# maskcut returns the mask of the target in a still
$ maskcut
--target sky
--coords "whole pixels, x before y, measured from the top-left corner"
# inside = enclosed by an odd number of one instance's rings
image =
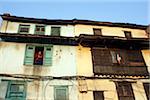
[[[38,18],[55,19],[75,19],[73,18],[79,19],[92,20],[99,21],[112,22],[131,23],[137,24],[146,25],[150,24],[150,6],[150,0],[0,0],[0,14],[6,13],[10,13],[10,14],[15,16],[30,17]],[[0,23],[2,20],[3,19],[0,19]]]

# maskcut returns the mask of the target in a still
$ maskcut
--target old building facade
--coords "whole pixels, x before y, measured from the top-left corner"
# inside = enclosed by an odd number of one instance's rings
[[[147,26],[131,24],[121,23],[100,22],[96,21],[82,20],[72,19],[74,20],[57,20],[41,19],[21,17],[13,16],[9,14],[3,14],[1,16],[3,20],[1,25],[0,32],[0,99],[5,100],[111,100],[148,100],[149,87],[150,57],[149,43],[149,39],[145,30]]]

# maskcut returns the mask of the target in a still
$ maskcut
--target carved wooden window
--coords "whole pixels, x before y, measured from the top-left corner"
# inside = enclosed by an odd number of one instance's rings
[[[92,47],[92,52],[94,65],[98,65],[107,66],[115,65],[118,64],[116,65],[129,66],[144,66],[144,60],[140,51],[138,50],[127,50],[115,49],[117,50],[111,49],[107,49],[95,47],[93,49]]]
[[[93,91],[93,96],[94,100],[104,100],[104,95],[103,91]]]
[[[94,35],[102,35],[102,33],[101,29],[97,29],[95,28],[93,29]]]
[[[128,57],[128,62],[129,66],[144,66],[144,61],[141,51],[137,50],[129,50],[131,51],[127,51],[127,53],[126,53]]]
[[[110,54],[109,49],[100,48],[96,47],[95,47],[93,48],[92,48],[93,62],[95,66],[101,65],[104,66],[108,66],[112,65],[111,55]]]
[[[150,83],[143,83],[145,91],[147,98],[147,100],[149,100],[150,96]]]
[[[131,84],[132,83],[124,82],[116,82],[116,86],[118,97],[119,100],[135,100],[134,97],[133,90]]]

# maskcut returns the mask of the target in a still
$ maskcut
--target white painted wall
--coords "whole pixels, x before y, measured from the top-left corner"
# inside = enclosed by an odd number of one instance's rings
[[[28,82],[27,95],[27,99],[38,100],[54,100],[54,86],[68,86],[68,92],[69,100],[78,100],[77,92],[78,94],[77,82],[75,81],[59,80],[51,80],[47,81],[38,81]]]
[[[75,47],[71,46],[54,45],[53,47],[53,51],[52,66],[28,66],[23,65],[24,61],[24,57],[26,45],[27,44],[21,43],[0,42],[0,74],[22,74],[31,75],[50,76],[72,76],[76,75],[75,53],[76,49]],[[77,81],[75,80],[58,80],[40,81],[42,80],[37,81],[33,80],[34,81],[28,81],[27,84],[27,99],[38,100],[43,100],[44,98],[47,100],[54,100],[54,87],[55,85],[59,85],[61,86],[63,85],[68,86],[69,90],[69,100],[78,100],[78,94]],[[4,99],[5,97],[6,92],[7,88],[7,84],[4,83],[6,82],[0,82],[0,99]],[[15,79],[3,77],[3,79],[14,80],[16,80]],[[1,93],[1,90],[3,90],[3,93]]]
[[[0,30],[0,32],[9,33],[18,33],[19,28],[19,24],[27,25],[31,25],[30,26],[29,34],[34,34],[35,32],[34,33],[35,29],[35,26],[38,25],[43,25],[45,24],[41,24],[29,23],[15,22],[14,22],[3,20],[2,23]],[[74,26],[72,25],[45,25],[45,31],[45,35],[50,35],[51,33],[51,27],[56,26],[57,27],[61,27],[61,31],[60,32],[61,36],[73,37],[74,35]]]
[[[69,46],[55,45],[54,44],[53,49],[52,66],[25,66],[24,63],[24,59],[26,44],[20,43],[0,42],[0,73],[17,74],[21,74],[36,75],[40,75],[44,76],[48,75],[55,76],[69,76],[76,75],[76,69],[75,54],[76,48],[73,46]]]

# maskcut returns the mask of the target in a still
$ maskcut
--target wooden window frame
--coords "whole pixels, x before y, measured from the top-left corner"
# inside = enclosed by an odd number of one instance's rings
[[[20,24],[19,26],[18,33],[29,33],[30,29],[30,25]],[[21,28],[25,28],[23,27],[28,28],[28,32],[21,32]]]
[[[68,88],[69,90],[68,86],[54,86],[54,100],[58,100],[57,97],[56,90],[59,89],[64,89],[66,92],[66,99],[64,100],[69,100],[69,92]]]
[[[41,35],[45,35],[45,29],[46,31],[45,25],[36,25],[35,28],[35,34]],[[38,27],[39,29],[40,27],[40,31],[36,31]],[[44,28],[44,31],[42,31],[42,28]]]
[[[51,45],[32,45],[28,44],[30,45],[26,45],[25,56],[24,61],[24,65],[26,65],[29,66],[27,65],[34,66],[51,66],[52,64],[52,60],[53,46]],[[43,61],[42,62],[44,63],[40,64],[36,64],[34,63],[35,57],[35,48],[37,47],[43,47],[44,48],[43,53]],[[29,48],[33,49],[31,50],[32,52],[32,56],[30,53],[30,57],[28,57]],[[28,58],[31,58],[29,60],[30,62],[29,63],[25,62],[29,59]]]
[[[27,87],[27,83],[23,81],[14,81],[12,80],[8,82],[7,92],[6,96],[6,100],[12,100],[9,98],[19,98],[20,97],[21,99],[21,100],[25,100],[26,98]],[[22,90],[24,91],[19,92],[21,91],[16,92],[18,91],[12,91],[11,89],[13,85],[18,85],[18,86],[22,85],[24,89]],[[21,92],[22,96],[19,95]],[[13,96],[12,94],[13,92]],[[19,100],[20,100],[20,99],[19,99]]]
[[[135,100],[135,99],[133,91],[132,84],[128,82],[116,82],[115,85],[116,83],[116,88],[118,96],[118,100],[127,100],[122,98],[128,98],[128,100]]]
[[[147,99],[148,100],[150,99],[150,93],[149,95],[150,91],[150,83],[143,83],[144,88]]]
[[[104,91],[93,91],[93,100],[104,100]],[[99,96],[98,96],[99,98],[96,98],[96,95],[98,95],[99,94]],[[98,94],[97,94],[95,93],[99,93]]]
[[[132,38],[132,34],[131,31],[124,31],[125,36],[127,39],[131,39]]]
[[[60,36],[61,34],[61,27],[59,26],[51,26],[51,36]],[[58,28],[59,29],[59,33],[56,34],[52,32],[53,28]]]
[[[100,28],[93,28],[93,31],[94,35],[102,36],[102,29]],[[99,31],[99,33],[97,35],[95,31]]]

